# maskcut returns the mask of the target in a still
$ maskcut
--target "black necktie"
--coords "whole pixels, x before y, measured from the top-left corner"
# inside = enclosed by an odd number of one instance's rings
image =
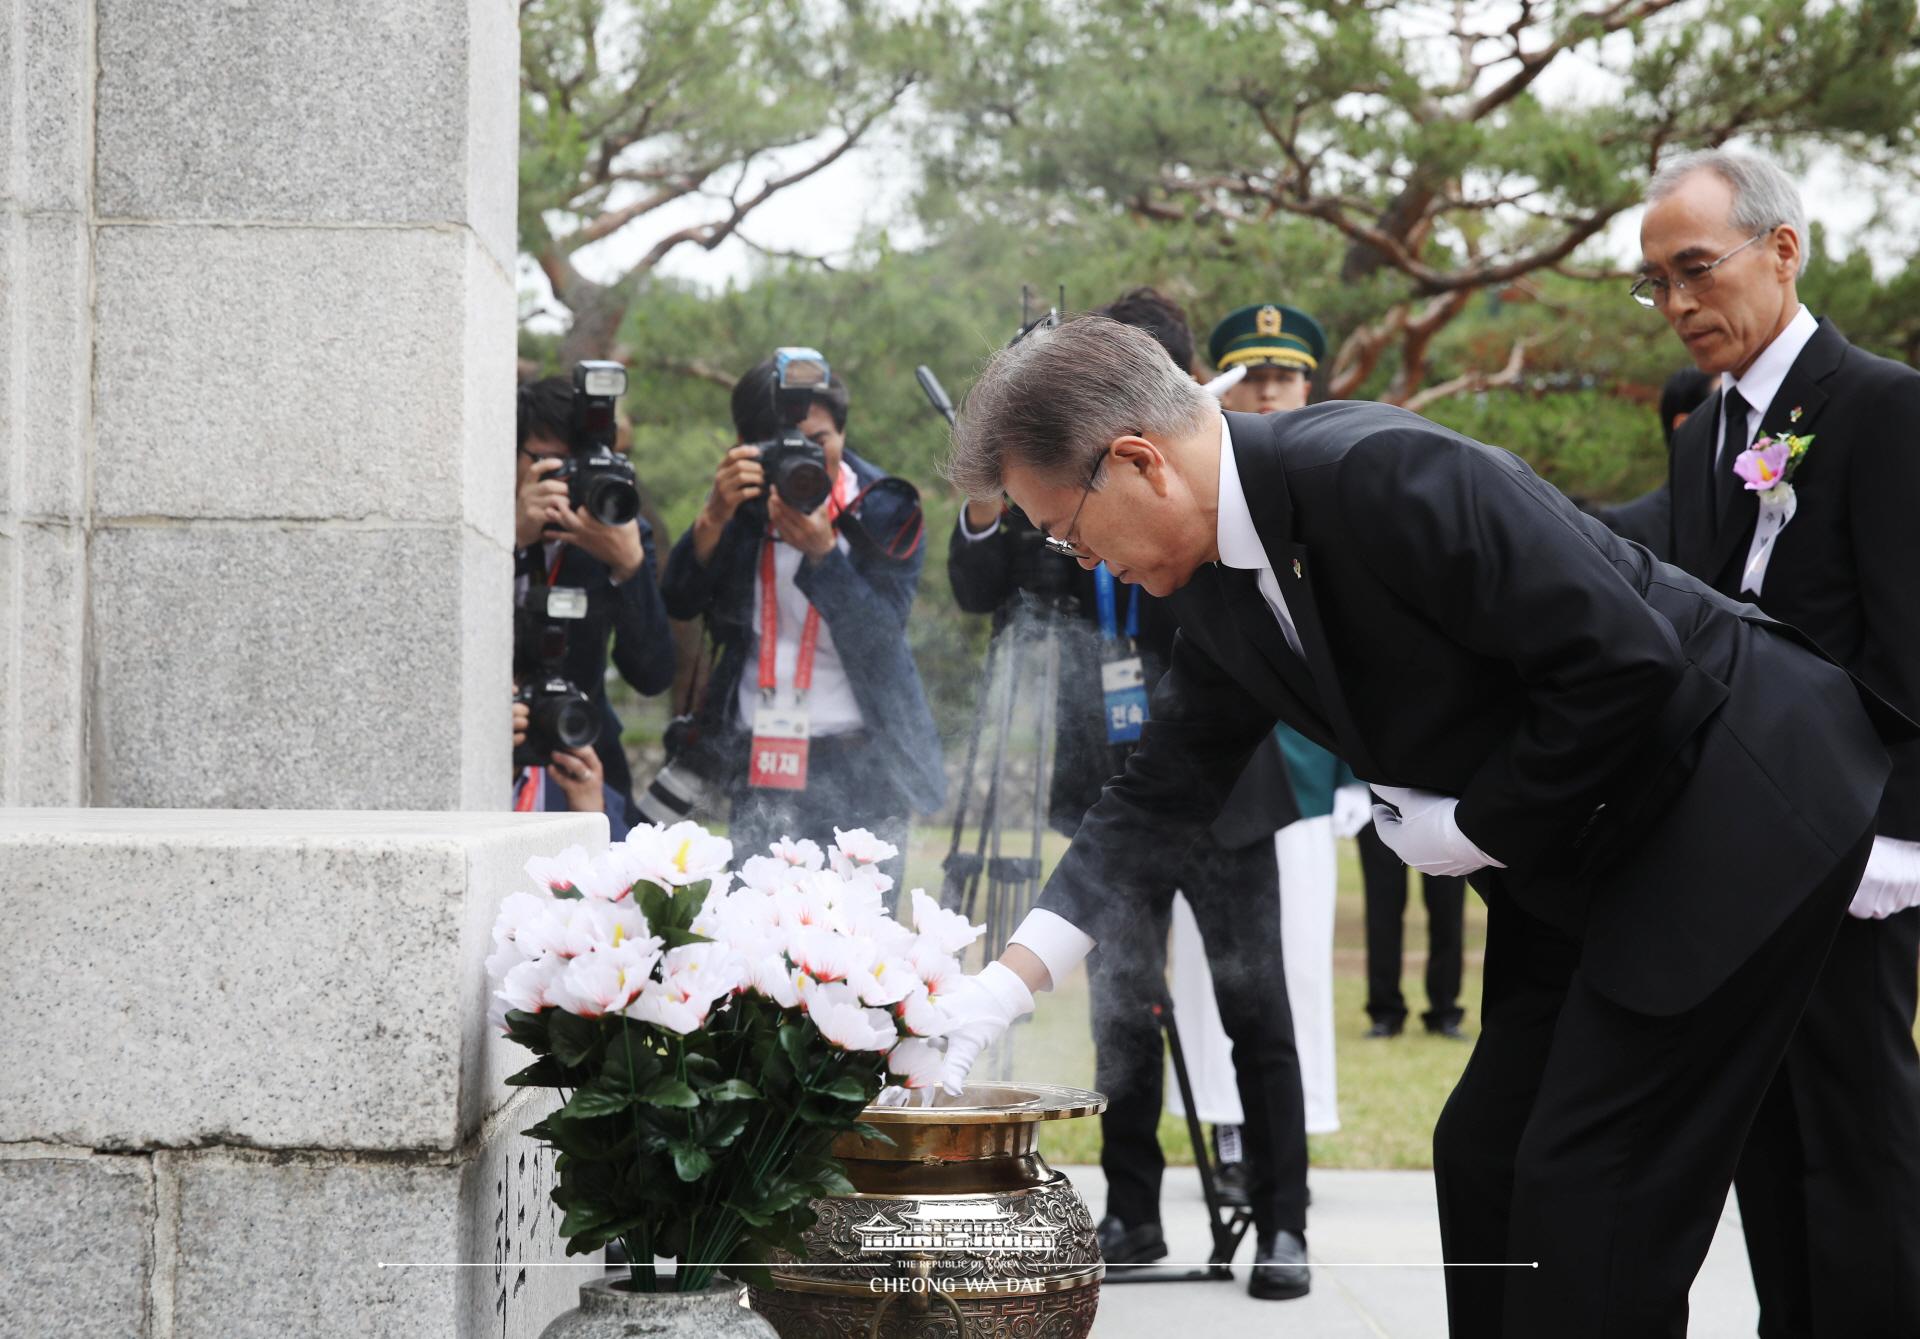
[[[1733,468],[1735,460],[1748,448],[1748,425],[1749,407],[1736,389],[1728,387],[1723,394],[1722,415],[1722,445],[1713,470],[1713,494],[1716,524],[1725,511],[1740,482]]]

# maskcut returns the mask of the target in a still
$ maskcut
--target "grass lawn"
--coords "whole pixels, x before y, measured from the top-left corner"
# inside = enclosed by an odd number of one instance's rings
[[[1360,878],[1354,842],[1342,841],[1335,949],[1336,1044],[1341,1130],[1309,1140],[1312,1165],[1321,1167],[1406,1169],[1431,1167],[1430,1140],[1434,1122],[1471,1049],[1467,1043],[1427,1037],[1416,1016],[1425,1006],[1423,985],[1426,921],[1416,882],[1411,879],[1402,988],[1414,1016],[1412,1031],[1388,1041],[1366,1039],[1364,926]],[[1016,1030],[1013,1071],[1016,1078],[1091,1087],[1094,1069],[1084,971],[1042,999],[1034,1018]],[[1046,1126],[1041,1147],[1050,1160],[1061,1163],[1098,1162],[1098,1121],[1086,1120]],[[1485,929],[1484,906],[1469,893],[1463,1002],[1467,1009],[1466,1032],[1476,1032]],[[909,853],[908,884],[937,892],[949,831],[918,827]],[[1194,1159],[1184,1120],[1163,1114],[1159,1137],[1171,1165],[1190,1165]],[[1065,848],[1065,840],[1049,833],[1045,848],[1049,868]]]

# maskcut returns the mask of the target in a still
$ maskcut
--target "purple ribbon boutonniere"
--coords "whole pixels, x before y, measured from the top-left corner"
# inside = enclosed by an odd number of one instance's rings
[[[1731,467],[1749,491],[1757,494],[1759,512],[1740,588],[1742,593],[1760,594],[1773,544],[1797,511],[1797,498],[1791,482],[1814,440],[1813,435],[1763,436],[1736,458]],[[1788,419],[1797,424],[1802,411],[1796,407]]]

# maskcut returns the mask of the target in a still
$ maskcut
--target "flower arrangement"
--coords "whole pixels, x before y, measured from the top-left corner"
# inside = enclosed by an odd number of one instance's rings
[[[939,1083],[944,1057],[933,1041],[952,1025],[941,996],[964,979],[958,955],[984,931],[913,889],[911,929],[891,918],[884,901],[893,881],[876,867],[897,851],[862,829],[840,832],[826,853],[810,841],[782,841],[730,873],[731,846],[691,822],[640,828],[598,855],[576,848],[527,866],[543,891],[510,895],[500,910],[487,969],[495,994],[494,1022],[539,1058],[507,1082],[558,1089],[564,1104],[526,1132],[557,1150],[557,1202],[570,1255],[622,1241],[635,1290],[657,1290],[656,1257],[674,1258],[672,1289],[697,1292],[725,1261],[765,1259],[770,1247],[794,1248],[813,1218],[809,1200],[853,1191],[828,1147],[843,1130],[885,1138],[857,1118],[888,1081],[919,1090]]]
[[[1731,468],[1743,482],[1747,491],[1760,493],[1762,502],[1777,503],[1792,495],[1791,480],[1815,439],[1811,436],[1783,435],[1779,437],[1762,436],[1734,460]]]

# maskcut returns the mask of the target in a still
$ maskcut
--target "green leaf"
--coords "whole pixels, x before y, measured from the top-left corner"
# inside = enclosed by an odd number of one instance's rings
[[[555,1010],[550,1030],[553,1055],[563,1064],[571,1068],[583,1064],[590,1056],[601,1035],[601,1029],[595,1021],[581,1018],[563,1011]]]
[[[643,1042],[642,1025],[622,1020],[621,1031],[616,1031],[608,1041],[601,1084],[612,1089],[638,1090],[660,1073],[661,1061]]]
[[[713,1159],[706,1150],[688,1141],[677,1141],[671,1146],[676,1173],[682,1182],[692,1182],[709,1173],[713,1167]]]
[[[550,1057],[543,1057],[533,1064],[508,1077],[505,1081],[509,1086],[534,1086],[557,1087],[562,1086],[568,1082],[565,1067]]]
[[[735,1105],[709,1113],[712,1119],[703,1121],[702,1144],[711,1149],[722,1149],[732,1144],[746,1128],[752,1115],[750,1110]]]
[[[856,1122],[852,1128],[862,1139],[890,1147],[894,1146],[896,1142],[892,1136],[878,1126],[865,1122]]]
[[[713,1102],[728,1102],[752,1100],[760,1100],[761,1093],[749,1083],[740,1079],[730,1079],[724,1082],[701,1090],[701,1095],[705,1100]]]
[[[549,1027],[547,1013],[511,1010],[504,1016],[507,1024],[507,1039],[543,1055],[547,1052],[549,1042]]]
[[[778,1029],[779,1041],[796,1074],[803,1075],[811,1069],[808,1054],[808,1041],[805,1030],[791,1022],[783,1022]]]
[[[856,1188],[836,1162],[819,1169],[814,1182],[815,1194],[825,1197],[851,1196],[857,1194]]]
[[[610,1091],[598,1086],[579,1089],[565,1107],[566,1115],[576,1118],[592,1118],[616,1114],[627,1109],[636,1099],[632,1092],[623,1090]]]
[[[848,1102],[857,1103],[864,1107],[871,1098],[867,1083],[852,1075],[842,1075],[814,1090],[824,1095]]]
[[[663,1075],[649,1082],[640,1092],[639,1101],[650,1105],[680,1109],[693,1109],[699,1105],[699,1097],[688,1084],[670,1075]]]
[[[577,1203],[567,1207],[565,1215],[558,1229],[561,1236],[572,1238],[604,1226],[613,1219],[615,1211],[610,1205],[590,1203]]]

